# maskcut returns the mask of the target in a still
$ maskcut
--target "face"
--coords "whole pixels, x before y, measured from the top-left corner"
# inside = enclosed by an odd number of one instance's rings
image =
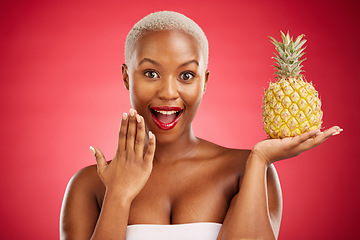
[[[191,123],[200,105],[206,86],[209,73],[206,68],[202,51],[196,39],[186,33],[176,30],[167,30],[148,33],[139,39],[135,46],[133,53],[127,66],[123,65],[123,77],[125,86],[129,89],[130,101],[133,108],[137,110],[139,114],[143,116],[147,126],[147,130],[151,130],[156,136],[158,142],[169,142],[177,140],[181,136],[185,136],[188,134],[192,134]]]

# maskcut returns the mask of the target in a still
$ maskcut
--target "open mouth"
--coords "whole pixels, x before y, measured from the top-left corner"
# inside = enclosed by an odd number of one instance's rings
[[[168,130],[172,129],[176,125],[180,118],[183,112],[183,108],[175,107],[163,106],[161,107],[154,107],[150,108],[152,115],[152,117],[155,123],[160,129],[164,130]]]

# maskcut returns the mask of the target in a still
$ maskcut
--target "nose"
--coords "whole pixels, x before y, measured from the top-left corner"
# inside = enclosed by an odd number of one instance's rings
[[[177,79],[173,77],[166,77],[168,78],[163,78],[161,82],[161,85],[158,92],[158,96],[160,99],[169,101],[170,100],[175,100],[178,98],[179,98],[178,86]]]

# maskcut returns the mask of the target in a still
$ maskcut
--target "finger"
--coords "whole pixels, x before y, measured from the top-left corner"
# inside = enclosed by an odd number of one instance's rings
[[[135,143],[135,153],[138,159],[142,159],[144,150],[145,142],[145,126],[143,117],[139,115],[136,116],[137,122],[136,138]]]
[[[314,140],[320,144],[326,140],[330,137],[334,135],[340,134],[340,133],[344,130],[337,126],[334,126],[322,132],[316,136]]]
[[[90,146],[89,148],[90,150],[94,155],[96,159],[97,165],[97,169],[99,173],[102,173],[104,170],[108,165],[108,164],[102,152],[97,148]]]
[[[337,135],[341,133],[341,132],[344,130],[339,127],[340,126],[335,126],[329,129],[333,130],[332,131],[331,137],[332,136]]]
[[[134,151],[134,144],[136,133],[136,117],[137,113],[136,110],[132,109],[130,109],[130,116],[128,122],[129,120],[128,126],[126,138],[126,150],[129,151]]]
[[[339,134],[342,130],[340,127],[336,126],[333,127],[328,129],[322,132],[317,132],[319,133],[315,134],[315,138],[312,138],[303,144],[303,148],[308,149],[314,148],[315,147],[321,144],[330,137],[334,135],[335,134]]]
[[[126,144],[126,139],[128,124],[128,117],[127,113],[123,113],[122,117],[121,124],[119,132],[118,147],[117,152],[118,154],[121,153],[125,152]]]
[[[344,130],[342,129],[340,127],[337,131],[332,134],[332,136],[334,136],[339,134]]]
[[[150,131],[149,132],[149,142],[147,147],[146,150],[144,157],[144,162],[151,164],[153,162],[155,150],[156,144],[156,139],[154,134]]]
[[[294,139],[294,145],[298,145],[308,140],[309,139],[310,139],[315,136],[321,132],[319,129],[315,129],[297,136]]]

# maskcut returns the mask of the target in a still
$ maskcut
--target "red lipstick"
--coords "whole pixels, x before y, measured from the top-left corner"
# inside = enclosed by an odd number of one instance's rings
[[[175,127],[179,120],[182,114],[183,110],[183,109],[179,107],[165,106],[160,106],[158,107],[151,107],[152,118],[156,126],[163,130],[169,130]]]

